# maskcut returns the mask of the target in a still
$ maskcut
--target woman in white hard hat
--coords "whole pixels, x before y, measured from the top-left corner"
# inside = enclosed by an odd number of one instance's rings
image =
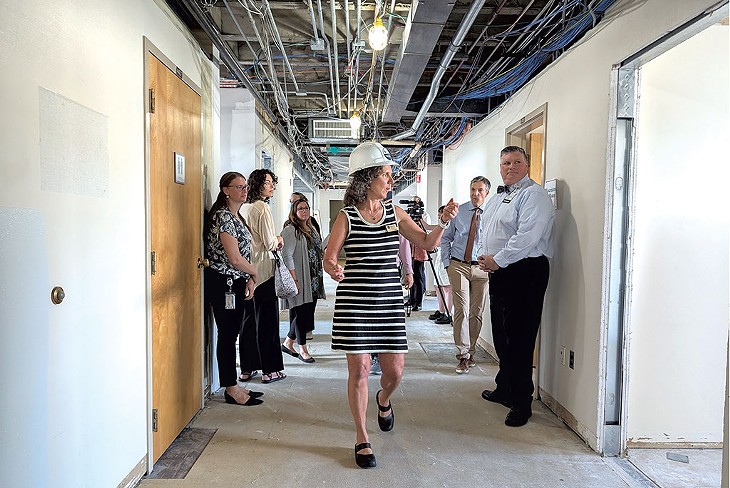
[[[378,408],[378,423],[381,431],[391,431],[394,425],[394,415],[390,400],[401,379],[407,345],[404,308],[400,280],[396,260],[399,233],[418,246],[429,250],[438,245],[443,231],[458,212],[458,204],[451,199],[447,204],[436,229],[428,235],[399,207],[383,202],[393,185],[392,160],[387,150],[377,142],[365,142],[355,148],[349,157],[349,172],[351,179],[344,196],[344,207],[336,217],[324,258],[324,270],[338,283],[332,332],[332,349],[347,352],[348,376],[348,400],[356,428],[355,461],[362,469],[377,466],[366,429],[366,413],[368,401],[368,381],[371,353],[378,353],[382,370],[381,387],[375,397]],[[345,250],[346,260],[344,269],[336,261],[341,248]]]

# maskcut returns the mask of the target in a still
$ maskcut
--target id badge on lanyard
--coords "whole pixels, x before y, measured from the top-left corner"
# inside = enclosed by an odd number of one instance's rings
[[[228,277],[226,282],[229,288],[229,292],[225,292],[225,309],[236,309],[235,302],[235,294],[232,290],[233,279],[230,277]]]

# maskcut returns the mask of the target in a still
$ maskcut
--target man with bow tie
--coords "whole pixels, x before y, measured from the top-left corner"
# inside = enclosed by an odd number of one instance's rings
[[[441,257],[447,273],[452,290],[454,311],[453,316],[453,331],[454,341],[457,348],[457,360],[456,373],[462,374],[468,373],[470,368],[476,365],[474,355],[476,344],[482,325],[482,317],[486,299],[486,287],[489,275],[477,265],[477,256],[482,255],[481,246],[484,224],[484,210],[491,185],[488,179],[483,176],[477,176],[470,181],[470,200],[461,207],[462,211],[452,220],[452,224],[444,233],[441,239]]]
[[[490,314],[494,344],[499,361],[499,370],[495,380],[497,387],[493,390],[483,390],[482,397],[486,400],[502,404],[510,408],[505,420],[505,425],[517,427],[525,425],[532,413],[531,405],[534,388],[532,377],[533,353],[549,276],[549,258],[553,257],[552,232],[555,213],[550,197],[544,188],[529,178],[529,160],[524,150],[516,146],[508,146],[501,151],[500,172],[504,182],[488,206],[483,246],[484,254],[478,257],[479,268],[489,273]]]

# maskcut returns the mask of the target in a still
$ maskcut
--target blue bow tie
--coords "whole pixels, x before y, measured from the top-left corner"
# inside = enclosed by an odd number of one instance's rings
[[[513,190],[509,186],[505,186],[501,185],[499,187],[498,185],[497,192],[498,194],[504,192],[509,193]]]

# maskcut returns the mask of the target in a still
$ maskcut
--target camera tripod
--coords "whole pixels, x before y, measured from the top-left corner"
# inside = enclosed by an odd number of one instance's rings
[[[445,314],[452,321],[452,317],[447,305],[446,301],[439,278],[434,265],[431,255],[434,251],[427,251],[427,262],[430,263],[431,268],[434,278],[436,285],[437,292],[438,292],[442,303],[444,304]],[[409,300],[406,306],[406,315],[410,316],[412,306]],[[421,219],[417,219],[416,224],[425,232],[427,232],[425,228]]]

